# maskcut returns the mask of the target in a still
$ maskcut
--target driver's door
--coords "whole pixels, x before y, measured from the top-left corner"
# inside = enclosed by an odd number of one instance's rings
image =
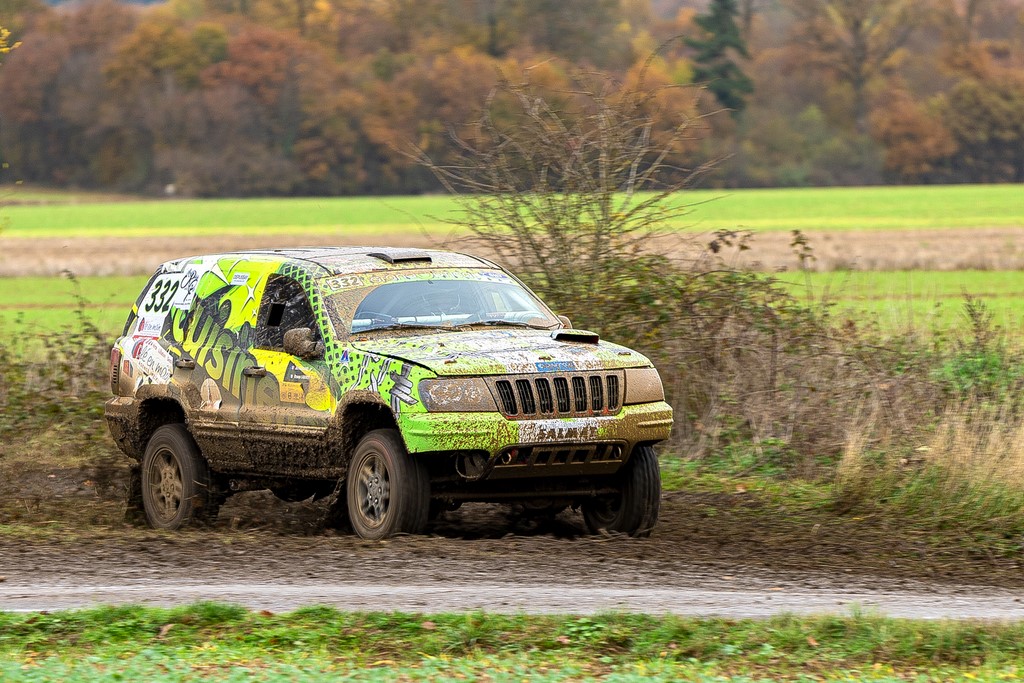
[[[305,327],[311,329],[316,339],[320,339],[320,333],[307,296],[298,281],[281,275],[274,275],[268,280],[260,303],[255,334],[256,343],[251,352],[257,364],[245,369],[239,422],[243,445],[255,469],[262,472],[297,475],[302,468],[318,468],[323,439],[335,402],[326,380],[329,375],[324,358],[304,359],[284,351],[284,336],[288,330]]]

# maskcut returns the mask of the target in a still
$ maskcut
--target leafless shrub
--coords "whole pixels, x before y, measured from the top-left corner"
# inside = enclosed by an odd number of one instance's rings
[[[456,198],[463,212],[454,222],[469,230],[476,245],[516,268],[549,303],[580,325],[642,350],[658,364],[677,414],[675,447],[694,457],[707,457],[737,443],[751,445],[757,458],[794,473],[812,473],[821,456],[839,456],[860,406],[874,404],[878,418],[863,439],[877,443],[889,432],[912,431],[932,405],[935,390],[911,350],[871,344],[859,329],[835,330],[825,308],[805,305],[793,299],[773,276],[749,269],[750,233],[721,231],[703,245],[690,236],[688,243],[672,245],[673,259],[666,258],[665,226],[679,224],[687,209],[681,190],[706,168],[688,169],[685,161],[692,132],[701,122],[681,106],[673,126],[659,128],[666,102],[680,102],[678,89],[648,86],[642,76],[624,87],[592,74],[579,74],[573,92],[552,92],[505,76],[488,99],[483,116],[461,134],[452,133],[460,153],[458,160],[436,163],[420,151],[418,157]],[[808,238],[797,232],[790,241],[799,263],[809,268],[815,257]]]
[[[502,75],[487,101],[481,118],[461,131],[450,131],[457,153],[456,160],[437,163],[419,149],[413,153],[457,199],[462,213],[454,222],[468,229],[475,244],[517,269],[554,307],[590,327],[615,328],[625,307],[659,278],[666,261],[646,249],[650,236],[682,217],[687,208],[673,196],[706,168],[688,169],[681,160],[699,120],[694,114],[694,91],[668,85],[649,87],[642,72],[631,84],[620,85],[599,74],[576,73],[572,92],[551,91],[529,82],[529,71],[521,81]]]

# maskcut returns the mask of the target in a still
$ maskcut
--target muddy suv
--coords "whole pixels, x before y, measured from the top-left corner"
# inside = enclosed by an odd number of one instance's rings
[[[228,494],[266,488],[288,501],[333,496],[333,512],[363,538],[422,532],[430,517],[468,501],[513,503],[534,514],[554,514],[570,506],[580,508],[589,529],[644,535],[656,524],[660,492],[659,468],[652,445],[668,437],[673,420],[657,371],[644,356],[577,329],[555,315],[515,277],[489,261],[451,252],[368,248],[323,248],[243,252],[182,259],[162,264],[140,294],[111,353],[110,379],[113,396],[104,406],[109,428],[120,449],[139,464],[133,470],[148,523],[167,530],[211,519]]]

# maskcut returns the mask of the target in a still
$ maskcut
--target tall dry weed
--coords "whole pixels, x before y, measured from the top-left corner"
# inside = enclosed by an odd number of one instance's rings
[[[943,417],[928,444],[920,451],[922,463],[943,473],[943,480],[952,490],[965,484],[977,487],[994,486],[1024,492],[1024,418],[1014,406],[993,407],[985,404],[969,403],[949,408]]]

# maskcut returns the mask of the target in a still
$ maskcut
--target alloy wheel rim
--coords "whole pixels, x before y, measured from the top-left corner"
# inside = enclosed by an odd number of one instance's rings
[[[158,452],[150,468],[150,490],[156,505],[155,511],[162,520],[168,521],[174,518],[180,510],[183,498],[183,480],[179,463],[176,457],[167,449]]]
[[[369,526],[376,527],[384,523],[390,508],[390,476],[384,460],[377,454],[371,454],[361,465],[357,479],[358,508],[361,516]]]

